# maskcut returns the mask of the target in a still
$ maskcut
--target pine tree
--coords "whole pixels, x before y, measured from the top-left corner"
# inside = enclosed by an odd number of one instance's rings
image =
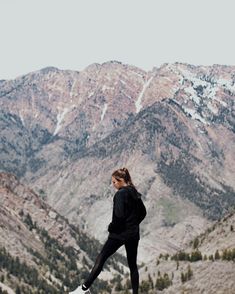
[[[202,255],[200,251],[198,250],[194,251],[191,253],[191,256],[190,261],[195,262],[201,260],[202,260]]]
[[[193,275],[193,273],[191,269],[190,265],[188,265],[187,270],[187,280],[190,280]]]
[[[164,280],[161,276],[157,278],[155,285],[156,289],[161,291],[162,290],[165,288],[164,285]]]
[[[152,278],[150,274],[148,274],[148,278],[151,290],[152,289],[154,288],[154,284]]]
[[[118,281],[115,288],[116,291],[119,291],[123,290],[123,287],[120,281]]]
[[[222,258],[223,260],[227,260],[228,258],[228,253],[226,248],[224,251],[223,249]]]
[[[141,293],[148,293],[148,292],[150,289],[150,285],[148,281],[142,281],[140,285],[140,289]]]
[[[233,248],[232,251],[232,260],[235,260],[235,248]]]
[[[193,273],[191,269],[191,267],[189,264],[187,267],[187,271],[186,273],[182,272],[181,273],[181,282],[183,283],[189,280],[190,280],[193,275]]]
[[[21,291],[19,286],[17,286],[15,294],[16,293],[17,294],[21,294]]]
[[[172,286],[172,279],[171,281],[167,273],[164,273],[164,274],[163,278],[160,274],[158,277],[156,281],[155,288],[156,286],[156,289],[161,291],[162,290],[170,286],[171,284]]]
[[[197,236],[194,240],[193,245],[193,249],[197,249],[199,245],[199,240]]]
[[[181,273],[181,281],[183,284],[186,280],[185,275],[182,271]]]
[[[218,248],[215,253],[215,260],[216,260],[220,259],[220,255],[218,251]]]
[[[228,255],[227,260],[230,260],[228,261],[232,260],[232,251],[230,250],[228,250]]]
[[[179,266],[179,261],[177,259],[177,265],[176,270],[178,270]]]
[[[170,279],[168,274],[166,272],[164,275],[164,284],[165,288],[169,287],[172,283],[172,281]]]
[[[214,259],[213,255],[210,255],[209,258],[209,260],[214,261]]]

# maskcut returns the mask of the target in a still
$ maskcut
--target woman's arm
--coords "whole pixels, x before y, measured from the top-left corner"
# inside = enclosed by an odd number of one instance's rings
[[[125,215],[125,191],[119,191],[115,193],[114,199],[113,214],[112,221],[109,225],[108,227],[108,231],[111,233],[120,233],[125,230],[125,224],[126,220]]]

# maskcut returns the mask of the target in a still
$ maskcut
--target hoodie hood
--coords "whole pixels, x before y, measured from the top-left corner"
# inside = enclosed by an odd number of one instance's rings
[[[123,186],[121,189],[123,188],[127,190],[128,190],[128,191],[133,198],[137,200],[139,198],[141,198],[142,194],[137,191],[133,186]]]

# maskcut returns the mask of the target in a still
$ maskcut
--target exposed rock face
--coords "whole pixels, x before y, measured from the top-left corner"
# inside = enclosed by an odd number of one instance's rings
[[[6,285],[15,290],[20,287],[16,293],[31,293],[36,290],[44,292],[41,293],[65,293],[75,287],[79,281],[88,275],[101,246],[96,240],[90,238],[85,234],[69,224],[68,220],[61,216],[51,207],[46,203],[31,189],[21,184],[15,176],[4,173],[0,173],[0,274],[6,284],[0,284],[0,288],[5,289],[11,293],[15,293],[9,290]],[[121,274],[118,270],[118,263],[117,256],[113,261],[117,266],[112,272]],[[109,280],[113,276],[108,269],[109,277],[103,280]],[[103,281],[102,287],[108,287]],[[100,286],[98,281],[95,286]],[[96,287],[93,288],[96,294]]]
[[[2,170],[15,173],[42,195],[54,207],[73,222],[80,225],[86,232],[102,241],[106,238],[108,224],[111,218],[112,196],[115,192],[111,185],[111,174],[116,168],[127,166],[137,187],[142,194],[149,214],[141,225],[142,243],[139,258],[144,261],[149,258],[149,248],[156,256],[160,252],[172,252],[183,247],[195,236],[201,232],[211,221],[220,218],[235,202],[235,183],[234,179],[235,165],[234,148],[235,144],[234,73],[235,67],[214,65],[210,67],[196,66],[177,63],[164,65],[149,72],[117,62],[108,62],[103,64],[93,64],[81,72],[63,71],[53,68],[47,68],[19,78],[13,81],[2,81],[0,90],[1,116],[1,152],[0,157]]]
[[[40,252],[40,243],[31,231],[24,225],[22,225],[24,215],[28,214],[32,217],[32,221],[37,223],[40,228],[43,228],[50,233],[50,235],[60,241],[62,245],[71,246],[78,250],[79,248],[71,234],[71,230],[67,221],[62,217],[58,215],[55,210],[48,205],[42,200],[30,189],[22,185],[15,176],[7,174],[1,173],[0,178],[1,200],[0,198],[1,220],[2,225],[1,228],[1,245],[8,248],[13,254],[13,249],[17,250],[17,255],[25,253],[24,247],[34,248],[36,247]],[[22,241],[18,244],[15,243],[17,239]],[[15,237],[11,236],[15,232]]]
[[[235,293],[235,271],[234,267],[235,251],[235,215],[234,211],[218,221],[216,221],[205,231],[197,239],[194,239],[191,246],[186,247],[184,251],[190,255],[194,252],[200,252],[202,259],[194,262],[190,261],[179,260],[178,266],[176,260],[172,260],[172,256],[169,256],[167,260],[163,256],[163,258],[154,259],[148,266],[148,272],[143,267],[140,271],[140,275],[142,279],[149,282],[151,277],[155,285],[156,280],[159,278],[159,272],[162,278],[166,273],[172,281],[172,285],[160,292],[165,294],[186,293],[190,293],[194,294],[201,293],[209,293],[213,294],[222,293]],[[182,273],[184,274],[188,272],[188,268],[190,265],[192,276],[189,280],[182,283]],[[154,290],[148,293],[158,293],[154,287]]]

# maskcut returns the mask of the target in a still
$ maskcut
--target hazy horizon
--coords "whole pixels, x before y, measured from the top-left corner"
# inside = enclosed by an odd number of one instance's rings
[[[64,70],[72,70],[81,71],[91,64],[96,63],[100,64],[114,60],[141,68],[148,71],[165,63],[172,63],[176,62],[207,66],[215,64],[228,65],[235,65],[234,44],[232,36],[235,20],[233,16],[233,2],[229,0],[221,1],[203,0],[195,1],[180,0],[173,2],[169,0],[150,0],[146,1],[122,0],[117,1],[103,0],[96,2],[90,0],[84,1],[80,0],[60,1],[52,0],[48,1],[24,0],[19,1],[11,0],[0,4],[0,24],[3,29],[1,38],[0,71],[0,79],[11,79],[51,66]]]

